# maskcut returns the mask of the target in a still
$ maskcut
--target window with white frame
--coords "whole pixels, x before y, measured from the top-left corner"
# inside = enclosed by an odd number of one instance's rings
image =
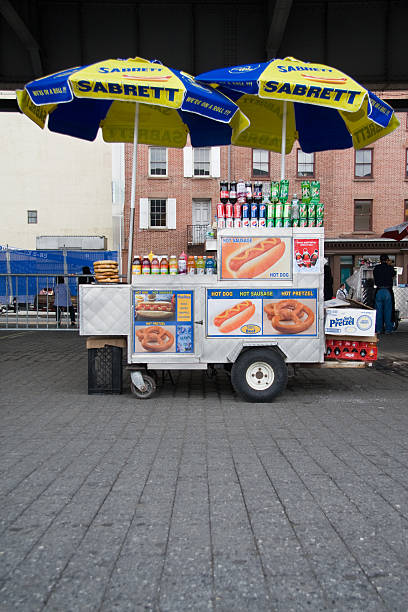
[[[169,229],[176,229],[176,198],[140,198],[139,203],[139,228],[142,229],[158,230]]]
[[[149,176],[167,176],[167,147],[149,147]]]
[[[220,161],[221,151],[219,146],[211,147],[205,147],[201,148],[197,147],[186,146],[183,150],[184,168],[184,177],[201,178],[220,178]]]
[[[361,149],[355,151],[355,178],[373,178],[373,149]]]
[[[315,162],[314,157],[314,153],[306,153],[299,149],[298,148],[297,155],[297,176],[302,177],[313,177],[315,173],[315,169],[314,166]]]
[[[269,176],[269,151],[260,149],[252,149],[252,176],[257,177],[265,177]]]
[[[28,210],[27,213],[27,223],[30,224],[36,224],[38,223],[38,219],[37,210]]]
[[[194,176],[210,176],[210,147],[194,147],[193,150],[193,170]]]
[[[154,228],[167,228],[167,199],[149,199],[149,227]]]

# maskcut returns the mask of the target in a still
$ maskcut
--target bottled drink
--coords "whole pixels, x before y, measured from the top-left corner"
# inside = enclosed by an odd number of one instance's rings
[[[262,183],[260,182],[255,182],[254,184],[253,197],[254,202],[259,203],[263,202],[262,201]]]
[[[169,262],[166,255],[164,256],[163,256],[160,262],[160,274],[169,274]]]
[[[294,219],[299,219],[299,201],[297,197],[297,194],[294,194],[294,197],[292,198],[291,205],[291,218]]]
[[[169,264],[169,271],[170,275],[176,275],[178,272],[178,265],[177,258],[175,255],[171,255],[170,257]]]
[[[143,257],[142,264],[142,273],[143,275],[152,273],[151,272],[151,266],[150,261],[148,255],[146,255]]]
[[[228,203],[229,195],[228,182],[226,181],[221,181],[220,184],[220,201],[224,204]]]
[[[132,275],[141,275],[142,273],[142,265],[141,260],[139,256],[135,256],[133,261],[132,268]]]
[[[237,201],[242,203],[246,202],[246,189],[245,182],[241,180],[237,182]]]
[[[180,255],[178,259],[178,273],[181,274],[186,274],[187,272],[187,256],[183,251]]]
[[[250,203],[253,201],[252,184],[250,182],[246,182],[245,184],[246,200],[249,204]]]
[[[235,204],[237,200],[237,183],[234,181],[233,180],[230,184],[229,197],[229,201],[233,204]]]
[[[193,255],[191,255],[188,257],[187,266],[187,273],[190,275],[194,275],[195,273],[195,260]]]
[[[152,259],[151,264],[151,274],[159,274],[160,272],[160,266],[158,258],[155,255]]]
[[[200,255],[197,257],[196,268],[196,273],[199,275],[203,275],[205,272],[205,263],[202,255]]]
[[[214,274],[214,260],[212,256],[208,256],[205,263],[205,274],[212,275]]]

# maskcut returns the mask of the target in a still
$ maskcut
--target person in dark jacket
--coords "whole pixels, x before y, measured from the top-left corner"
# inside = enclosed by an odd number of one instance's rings
[[[333,297],[333,279],[330,266],[327,262],[324,266],[324,301],[331,300]]]
[[[381,254],[380,259],[380,263],[375,266],[373,271],[375,284],[377,288],[375,300],[375,307],[377,311],[376,316],[376,333],[382,333],[384,326],[386,335],[392,333],[393,329],[393,279],[395,275],[395,270],[387,254]]]
[[[375,308],[375,293],[376,293],[374,285],[374,281],[372,278],[368,278],[365,282],[365,285],[363,293],[363,303],[366,305],[372,307],[370,308]]]
[[[93,278],[90,268],[88,267],[90,266],[85,266],[82,268],[82,272],[83,276],[78,277],[78,284],[91,284],[95,282],[94,276]]]

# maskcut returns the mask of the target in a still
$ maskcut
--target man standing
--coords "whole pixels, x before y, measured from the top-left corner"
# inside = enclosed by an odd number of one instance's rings
[[[391,261],[389,259],[388,255],[382,254],[380,257],[380,263],[375,266],[373,271],[374,279],[377,288],[375,301],[376,315],[376,333],[381,333],[385,325],[385,334],[389,334],[393,331],[392,311],[392,294],[393,278],[395,275],[395,271]]]

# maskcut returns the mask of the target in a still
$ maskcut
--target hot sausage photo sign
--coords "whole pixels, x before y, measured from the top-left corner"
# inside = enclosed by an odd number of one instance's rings
[[[292,276],[292,247],[291,238],[286,236],[279,237],[266,235],[249,237],[225,236],[221,237],[221,279],[250,280],[259,279],[282,280],[290,280]]]

